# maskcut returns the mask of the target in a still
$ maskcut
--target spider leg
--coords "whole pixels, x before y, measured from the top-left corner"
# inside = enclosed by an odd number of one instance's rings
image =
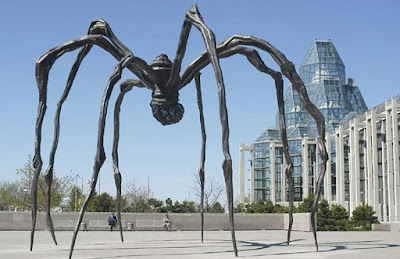
[[[316,106],[309,100],[306,88],[300,77],[296,72],[294,64],[286,58],[286,56],[268,42],[252,36],[246,36],[236,35],[229,38],[217,46],[217,53],[222,53],[236,46],[243,45],[255,47],[267,52],[275,61],[280,67],[283,75],[290,81],[294,89],[298,92],[304,106],[304,107],[316,121],[319,137],[319,146],[322,164],[320,169],[310,218],[317,251],[318,249],[318,245],[317,241],[315,216],[325,174],[328,157],[325,144],[325,120],[323,116]],[[181,77],[180,89],[190,82],[199,70],[210,63],[208,59],[208,52],[204,52],[201,56],[191,63]],[[289,193],[289,197],[293,196],[293,189],[290,188]]]
[[[73,252],[76,239],[79,229],[81,223],[85,212],[88,205],[94,194],[95,188],[97,183],[98,177],[99,172],[106,158],[104,150],[104,135],[106,118],[109,100],[114,86],[118,81],[121,77],[123,69],[126,68],[133,59],[133,56],[128,56],[120,60],[115,69],[109,80],[103,96],[99,120],[98,136],[97,147],[97,151],[93,168],[93,173],[91,182],[90,186],[91,190],[88,196],[85,200],[82,206],[77,223],[74,230],[72,242],[71,244],[69,258],[71,258]]]
[[[293,165],[290,157],[288,143],[286,127],[285,115],[284,104],[283,81],[282,74],[271,69],[267,67],[261,58],[256,50],[240,47],[242,48],[238,48],[240,54],[245,55],[248,59],[251,64],[261,72],[267,73],[274,79],[275,83],[277,97],[279,110],[279,125],[284,154],[287,165],[285,169],[285,175],[288,180],[289,188],[289,222],[287,240],[287,244],[289,245],[293,220],[293,199],[294,187],[292,175],[292,167]]]
[[[54,135],[52,147],[49,158],[49,165],[47,169],[45,174],[45,178],[47,186],[46,191],[46,219],[47,225],[50,230],[54,242],[57,246],[56,236],[55,238],[53,222],[50,214],[51,196],[51,189],[53,178],[53,171],[54,167],[55,155],[57,148],[59,139],[60,123],[60,115],[63,104],[68,96],[70,91],[77,72],[81,63],[92,47],[92,45],[85,45],[79,53],[75,62],[70,72],[66,87],[57,105],[54,122]]]
[[[223,58],[229,57],[235,54],[240,54],[246,56],[249,62],[257,69],[261,72],[265,73],[269,75],[274,79],[275,83],[277,97],[279,110],[279,125],[282,143],[283,147],[283,151],[287,165],[285,169],[285,175],[288,180],[289,190],[289,222],[287,238],[287,244],[289,244],[290,240],[291,233],[293,221],[293,198],[294,188],[292,174],[292,162],[290,157],[287,136],[285,116],[284,105],[283,82],[282,74],[271,69],[267,67],[256,50],[242,47],[234,47],[234,48],[226,50],[220,53],[218,57]]]
[[[40,57],[36,64],[36,77],[39,93],[39,102],[35,130],[36,137],[35,140],[35,154],[33,160],[33,164],[35,171],[33,176],[31,189],[32,203],[32,225],[30,243],[31,252],[33,248],[34,234],[36,226],[37,210],[37,194],[39,177],[43,164],[41,154],[42,125],[47,107],[47,88],[49,72],[56,60],[64,54],[83,47],[76,60],[71,70],[65,90],[58,104],[56,113],[53,145],[49,160],[49,165],[45,177],[48,188],[46,194],[46,215],[47,223],[50,229],[54,242],[57,244],[54,233],[54,230],[49,211],[51,190],[51,185],[53,177],[53,172],[54,158],[58,143],[59,133],[59,118],[63,102],[64,102],[68,95],[77,71],[83,59],[92,46],[96,45],[107,51],[118,60],[122,60],[124,56],[120,53],[126,53],[126,50],[119,50],[120,46],[117,45],[118,41],[114,39],[111,43],[102,35],[96,34],[103,23],[95,21],[89,29],[89,34],[77,40],[72,41],[52,49]],[[127,68],[142,80],[148,88],[152,89],[153,85],[152,78],[154,77],[152,69],[141,59],[135,56]],[[107,33],[110,35],[110,28]]]
[[[196,87],[197,91],[197,99],[199,111],[200,120],[202,137],[201,154],[199,170],[199,176],[201,192],[200,195],[200,201],[201,223],[201,242],[203,242],[204,236],[204,199],[205,175],[204,166],[205,162],[206,144],[206,140],[207,136],[206,135],[204,117],[203,112],[203,108],[200,77],[200,73],[198,73],[195,78]]]
[[[114,129],[113,150],[112,152],[113,160],[114,176],[117,192],[116,206],[120,232],[121,240],[124,243],[123,235],[121,217],[121,183],[122,179],[119,167],[118,146],[119,142],[120,120],[120,111],[124,96],[128,92],[135,86],[143,87],[143,84],[138,80],[129,79],[121,84],[121,90],[119,95],[116,101],[114,111]]]
[[[177,50],[175,58],[173,62],[173,65],[171,70],[170,77],[167,83],[167,87],[171,87],[177,85],[178,81],[180,80],[179,75],[181,69],[181,65],[184,57],[189,36],[191,28],[191,23],[186,19],[185,18],[182,28],[179,41]]]
[[[41,157],[40,153],[41,149],[42,127],[43,120],[47,107],[46,103],[47,99],[47,87],[44,87],[47,85],[48,77],[47,75],[42,75],[44,76],[37,77],[37,81],[39,90],[39,98],[38,113],[36,121],[35,130],[36,134],[35,145],[35,155],[33,159],[33,165],[35,169],[32,181],[31,189],[32,203],[32,226],[30,240],[30,252],[33,248],[33,243],[36,224],[37,210],[37,200],[38,184],[39,178],[43,163]]]
[[[102,35],[110,40],[120,53],[122,57],[130,56],[134,56],[132,51],[130,50],[116,37],[108,23],[106,21],[99,19],[100,20],[95,20],[91,23],[88,34],[98,34]],[[153,70],[146,62],[136,57],[134,57],[138,60],[134,63],[129,64],[127,68],[133,72],[147,88],[154,90],[154,83],[158,81],[158,79]]]
[[[47,186],[46,193],[46,219],[47,225],[50,230],[54,242],[57,246],[57,243],[54,232],[54,228],[50,212],[51,198],[51,187],[53,179],[53,173],[55,158],[56,151],[58,146],[60,126],[60,116],[62,107],[70,92],[73,83],[79,68],[83,60],[89,52],[93,45],[85,45],[81,50],[78,55],[73,65],[69,75],[65,89],[57,105],[54,122],[54,135],[52,147],[49,157],[49,165],[47,169],[45,174],[45,178]],[[95,34],[94,31],[97,27],[95,22],[92,22],[88,30],[88,34]]]
[[[222,129],[222,144],[224,156],[223,168],[225,180],[229,213],[229,218],[231,229],[232,240],[234,252],[236,257],[238,256],[235,233],[234,227],[233,204],[233,194],[232,171],[232,161],[229,148],[229,128],[227,108],[226,106],[225,89],[224,81],[217,54],[215,38],[213,33],[205,24],[197,8],[196,4],[186,13],[186,19],[201,32],[206,46],[208,55],[212,63],[217,81],[220,107],[220,118]]]

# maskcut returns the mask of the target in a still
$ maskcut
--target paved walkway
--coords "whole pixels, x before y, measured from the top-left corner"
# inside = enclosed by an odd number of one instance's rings
[[[293,232],[291,245],[287,246],[284,241],[286,237],[286,231],[274,231],[236,231],[238,243],[239,257],[246,258],[326,258],[337,259],[400,258],[400,232],[318,232],[320,251],[316,253],[311,232]],[[73,258],[89,258],[93,259],[114,258],[172,258],[176,259],[193,258],[234,258],[229,231],[210,231],[204,233],[204,243],[200,243],[200,233],[192,231],[180,231],[164,232],[160,231],[124,232],[125,242],[121,243],[119,239],[119,232],[90,232],[79,232]],[[59,245],[55,246],[52,242],[49,232],[40,231],[36,233],[34,249],[31,253],[29,249],[29,239],[30,233],[26,231],[1,231],[0,236],[0,258],[68,258],[70,244],[73,232],[56,232]]]

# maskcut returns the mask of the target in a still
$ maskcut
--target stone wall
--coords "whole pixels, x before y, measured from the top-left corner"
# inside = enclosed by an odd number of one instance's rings
[[[378,224],[372,224],[372,231],[400,231],[400,223],[396,222],[381,222]]]
[[[312,231],[311,227],[311,223],[310,214],[312,213],[294,213],[293,216],[293,223],[292,228],[293,230],[304,231]],[[288,214],[284,214],[284,229],[288,231],[289,216]]]
[[[240,214],[235,214],[235,226],[236,230],[280,230],[287,229],[287,214]],[[31,212],[0,212],[0,230],[31,230]],[[176,214],[170,213],[169,215],[173,222],[173,230],[200,230],[200,214]],[[77,212],[62,212],[60,213],[52,213],[53,222],[56,230],[74,230],[79,213]],[[104,230],[108,229],[107,222],[110,213],[102,213],[86,212],[82,222],[86,224],[88,230]],[[162,220],[165,215],[161,213],[122,213],[122,224],[124,230],[128,229],[128,222],[135,231],[136,220]],[[205,213],[205,230],[230,230],[228,214],[219,214]],[[309,213],[298,213],[294,215],[293,230],[306,231],[310,231]],[[38,211],[36,226],[37,230],[46,230],[45,217],[45,213]]]

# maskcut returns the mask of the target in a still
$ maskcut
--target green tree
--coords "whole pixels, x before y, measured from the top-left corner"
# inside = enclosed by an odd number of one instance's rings
[[[80,209],[85,199],[85,197],[83,194],[82,189],[76,186],[73,186],[70,192],[68,204],[68,207],[70,211],[80,211]]]
[[[341,231],[345,231],[346,229],[346,225],[348,225],[348,213],[346,209],[341,205],[338,205],[334,204],[333,206],[332,204],[330,211],[330,216],[332,221],[332,228],[329,230]]]
[[[165,207],[163,209],[165,210],[162,212],[171,212],[173,209],[173,203],[172,199],[168,198],[165,201]]]
[[[98,196],[95,192],[95,194],[92,199],[88,206],[87,211],[92,212],[112,212],[116,210],[115,201],[115,200],[111,195],[106,192],[104,192]]]
[[[257,201],[259,202],[255,202],[248,204],[246,204],[244,208],[244,212],[249,213],[274,213],[275,209],[275,205],[270,201],[265,201],[267,202],[261,201]]]
[[[318,204],[317,219],[317,229],[320,231],[327,231],[332,229],[330,229],[331,225],[331,219],[330,217],[331,215],[328,201],[324,199]]]
[[[353,211],[351,220],[356,231],[357,230],[364,230],[364,231],[368,230],[372,230],[372,224],[378,222],[376,216],[374,216],[375,212],[372,207],[367,204],[363,202],[361,205],[360,205]]]
[[[303,199],[303,202],[296,208],[296,212],[303,213],[311,212],[312,208],[312,204],[314,199],[313,196],[309,196],[309,197]]]
[[[72,175],[67,175],[63,177],[58,177],[56,171],[54,171],[53,182],[51,188],[51,202],[50,207],[52,210],[57,209],[57,210],[62,209],[67,206],[65,203],[72,187],[73,177]],[[21,177],[18,183],[18,188],[22,195],[19,195],[19,200],[17,203],[22,209],[31,207],[31,197],[30,193],[32,181],[35,169],[34,170],[31,157],[30,155],[23,169],[17,169],[15,173]],[[43,211],[45,208],[45,201],[46,191],[47,185],[45,179],[43,171],[39,176],[38,189],[38,193],[37,202],[39,211]]]
[[[148,201],[150,197],[149,198],[150,191],[147,187],[143,186],[136,186],[136,185],[134,181],[133,181],[129,183],[128,184],[126,188],[128,190],[125,192],[123,196],[125,207],[124,206],[124,211],[131,212],[151,212],[152,210]]]
[[[195,213],[196,211],[196,205],[194,201],[192,201],[184,200],[182,203],[182,209],[183,213]]]
[[[172,207],[171,211],[174,213],[195,213],[196,211],[196,209],[195,202],[193,201],[184,200],[181,204],[179,201],[175,201],[175,202]],[[167,212],[166,208],[165,211],[166,212]]]
[[[155,212],[164,212],[162,211],[161,211],[163,206],[163,202],[164,201],[153,198],[150,198],[148,201],[148,205],[149,204],[151,210]]]
[[[5,211],[11,210],[17,207],[18,208],[19,207],[24,209],[28,208],[30,204],[28,204],[28,195],[30,195],[19,188],[21,187],[18,182],[12,182],[6,181],[8,182],[0,182],[0,210],[7,210]]]
[[[211,207],[209,212],[212,213],[224,213],[225,211],[224,207],[222,207],[222,206],[219,202],[215,202]]]

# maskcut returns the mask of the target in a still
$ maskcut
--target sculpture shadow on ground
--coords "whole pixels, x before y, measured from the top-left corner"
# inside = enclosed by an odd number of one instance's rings
[[[166,252],[161,254],[160,253],[146,254],[146,257],[157,256],[184,256],[207,255],[230,253],[233,251],[231,250],[205,251],[200,253],[196,252],[189,252],[183,251],[183,249],[198,248],[205,246],[200,243],[189,243],[191,244],[184,245],[170,246],[172,245],[164,246],[156,246],[136,247],[128,248],[125,246],[121,246],[121,249],[128,250],[133,250],[137,251],[146,249],[157,251],[163,250]],[[267,249],[271,247],[287,247],[286,241],[274,243],[266,243],[247,241],[237,241],[243,248],[239,250],[243,252],[250,251],[255,251],[260,250]],[[221,249],[226,248],[226,243],[230,243],[232,240],[208,239],[202,244],[206,243],[210,249],[209,245],[213,243],[212,248],[220,247]],[[132,256],[137,256],[138,254],[135,253],[131,254],[127,254],[111,256],[102,256],[86,257],[92,259],[115,258],[124,258]],[[190,240],[191,242],[198,241],[197,239],[173,240],[169,239],[167,240],[157,240],[157,242],[166,243],[171,243],[186,242]],[[106,246],[110,244],[96,244],[96,246],[103,246],[100,248],[96,248],[96,250],[112,250],[119,249],[114,246],[111,248]],[[93,250],[93,248],[77,248],[76,251],[87,250],[85,251]],[[298,239],[296,240],[292,240],[292,242],[299,242],[305,239]],[[144,243],[153,243],[156,241],[144,241]],[[143,244],[143,241],[139,242]]]
[[[294,239],[289,246],[284,242],[271,243],[255,241],[238,241],[238,243],[241,247],[240,252],[247,252],[265,250],[265,253],[261,254],[252,254],[248,255],[244,254],[240,257],[254,257],[277,256],[302,255],[318,253],[319,254],[323,254],[335,251],[346,250],[352,251],[373,249],[400,248],[400,244],[380,243],[385,240],[342,241],[334,242],[325,242],[321,243],[320,249],[317,253],[314,247],[309,244],[304,244],[300,242],[306,239]],[[121,246],[121,249],[134,251],[147,250],[153,250],[155,253],[147,253],[145,257],[160,256],[185,256],[208,255],[216,255],[233,252],[231,250],[226,250],[226,243],[230,243],[232,240],[209,239],[205,242],[208,246],[211,244],[210,251],[205,251],[200,253],[196,252],[189,252],[185,249],[195,249],[205,246],[200,243],[192,243],[198,239],[179,240],[168,239],[164,240],[157,240],[157,242],[170,244],[160,246],[154,245],[128,248],[125,246]],[[137,253],[123,254],[124,255],[106,256],[100,256],[86,257],[92,259],[115,258],[123,258],[137,256]],[[96,244],[96,250],[114,250],[118,249],[115,245],[108,247],[110,244],[103,244]],[[268,253],[268,248],[272,248],[276,247],[285,247],[286,252]],[[79,248],[75,250],[78,251],[87,250],[85,251],[93,250],[93,248]],[[295,248],[308,248],[307,251],[299,251]],[[224,249],[225,250],[211,251],[211,250],[217,247]],[[156,241],[143,241],[139,243],[146,243],[150,244]],[[189,242],[187,245],[180,243],[182,242]],[[162,253],[156,253],[160,251],[165,251]],[[176,245],[171,245],[171,243],[176,243]]]
[[[358,250],[379,249],[392,248],[396,247],[400,247],[400,244],[390,244],[378,243],[384,240],[364,240],[362,241],[346,241],[340,242],[342,241],[332,242],[325,242],[320,244],[320,249],[317,253],[325,253],[334,251],[345,250],[350,250],[354,251]],[[308,251],[289,252],[281,253],[275,253],[270,255],[287,255],[300,254],[315,253],[315,250],[311,249]],[[305,245],[300,245],[305,247],[310,245],[304,244]],[[299,245],[294,244],[295,247]]]

